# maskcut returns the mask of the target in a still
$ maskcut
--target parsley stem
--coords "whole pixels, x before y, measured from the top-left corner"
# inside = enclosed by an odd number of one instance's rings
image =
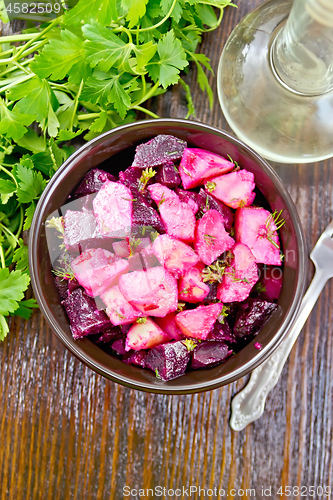
[[[24,213],[22,205],[20,205],[20,221],[18,229],[15,234],[17,238],[20,236],[22,230],[24,218]],[[17,242],[18,244],[18,241]]]
[[[159,86],[159,79],[154,86],[138,101],[135,103],[134,103],[132,107],[138,106],[145,102],[152,97],[154,93],[157,89]]]
[[[173,0],[173,2],[167,14],[163,17],[161,21],[160,21],[156,24],[152,26],[144,28],[140,28],[140,33],[150,31],[155,29],[162,25],[163,23],[169,19],[172,13],[177,2],[177,0]],[[124,31],[123,27],[121,27],[119,28],[114,30],[114,32],[120,31]],[[132,33],[136,33],[137,30],[135,29],[129,29],[128,31]]]
[[[18,186],[15,176],[8,170],[2,165],[0,165],[0,170],[4,171],[4,172],[14,180],[16,187],[18,187]]]
[[[0,77],[1,76],[5,75],[11,72],[17,71],[17,67],[13,66],[0,73]],[[35,58],[31,58],[26,60],[21,63],[21,66],[24,66],[31,63],[34,59]],[[7,78],[6,83],[8,83],[12,81],[16,81],[17,77],[16,77],[12,79],[8,79]]]
[[[77,93],[74,102],[73,111],[70,124],[70,130],[72,131],[73,129],[75,117],[77,110],[79,102],[79,99],[83,88],[84,82],[84,80],[82,79]]]
[[[16,79],[15,80],[15,81],[9,84],[4,86],[5,87],[0,88],[0,93],[4,92],[4,91],[9,89],[19,84],[29,80],[30,79],[36,76],[34,75],[36,74],[32,73],[28,75],[24,75],[23,77]]]
[[[32,73],[31,70],[30,70],[26,68],[17,61],[14,60],[12,63],[18,68],[22,71],[27,74],[31,74]]]
[[[0,248],[0,253],[1,261],[1,265],[3,269],[6,267],[5,262],[5,257],[3,247],[1,243]]]
[[[151,111],[143,107],[139,106],[133,106],[129,109],[135,109],[135,110],[143,112],[148,115],[154,118],[158,118],[160,117]]]
[[[15,235],[5,226],[1,223],[0,222],[0,226],[3,231],[4,231],[15,240],[16,244],[19,244],[19,242],[16,236],[17,235]]]
[[[33,43],[41,38],[48,32],[57,24],[59,24],[61,18],[55,18],[43,31],[39,33],[33,38],[28,41],[13,57],[14,60],[20,58],[22,54],[26,51],[26,49],[30,47]]]
[[[36,35],[36,33],[28,33],[24,34],[18,34],[14,35],[2,36],[0,38],[0,42],[1,44],[6,43],[12,43],[21,41],[25,41],[33,39]]]

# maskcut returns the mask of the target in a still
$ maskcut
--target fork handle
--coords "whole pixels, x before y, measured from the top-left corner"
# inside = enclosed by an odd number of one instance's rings
[[[281,344],[269,358],[257,368],[252,373],[249,381],[245,388],[238,393],[233,399],[231,404],[232,412],[230,423],[230,427],[237,431],[244,429],[248,424],[260,418],[264,411],[265,402],[268,394],[278,382],[280,376],[285,363],[296,340],[328,279],[323,270],[317,269],[310,285],[302,300],[298,314],[287,335]]]

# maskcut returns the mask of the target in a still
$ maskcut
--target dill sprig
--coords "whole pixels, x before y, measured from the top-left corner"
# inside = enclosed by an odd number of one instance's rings
[[[158,207],[160,207],[160,205],[166,201],[165,195],[163,192],[162,196],[158,202]]]
[[[186,305],[186,303],[184,302],[179,302],[177,308],[177,312],[179,312],[183,311]]]
[[[64,218],[65,217],[62,216],[58,217],[53,217],[49,220],[46,221],[46,227],[49,228],[53,228],[60,232],[60,235],[58,235],[58,239],[59,238],[64,242],[58,247],[61,249],[65,248],[64,239]]]
[[[216,282],[221,283],[225,271],[226,263],[225,261],[221,261],[217,260],[215,263],[208,266],[204,269],[203,268],[202,274],[203,282],[207,282],[212,283]]]
[[[190,172],[182,165],[179,166],[181,166],[184,173],[192,179],[193,179],[193,178]]]
[[[56,269],[52,270],[53,274],[56,276],[66,280],[76,279],[75,278],[73,271],[72,272],[71,268],[58,268],[60,269]]]
[[[230,310],[230,306],[223,305],[221,312],[218,317],[217,320],[218,318],[219,323],[224,324],[225,320],[225,319],[228,315]]]
[[[280,230],[285,223],[285,219],[280,218],[283,211],[283,209],[279,211],[276,210],[271,214],[268,216],[265,224],[267,232],[267,238],[274,247],[278,249],[280,248],[278,244],[273,240],[273,236],[275,236],[276,235],[278,230]]]
[[[261,283],[263,282],[258,281],[255,286],[255,289],[256,293],[260,294],[261,293],[266,291],[266,287]]]
[[[215,182],[207,181],[205,185],[206,188],[209,193],[212,193],[216,187],[216,183]]]
[[[156,175],[156,171],[151,168],[153,167],[151,167],[144,169],[141,176],[139,180],[139,191],[142,192],[144,191],[149,180]]]
[[[216,240],[216,236],[215,236],[208,234],[204,234],[204,240],[207,245],[211,247],[214,246],[215,240]]]
[[[191,339],[188,338],[181,342],[185,347],[186,347],[189,352],[193,351],[197,345],[197,342]]]
[[[147,323],[147,317],[140,317],[142,318],[137,318],[136,323],[143,324]]]
[[[131,236],[128,240],[128,245],[130,253],[129,252],[129,257],[132,257],[134,254],[136,249],[140,244],[142,240],[140,238],[138,239],[134,238],[136,237]]]

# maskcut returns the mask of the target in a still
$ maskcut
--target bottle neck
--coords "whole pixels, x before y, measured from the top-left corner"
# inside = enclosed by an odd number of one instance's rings
[[[273,67],[283,84],[293,91],[304,95],[317,95],[325,93],[333,89],[333,0],[295,0],[286,24],[278,33],[271,47],[271,59]]]

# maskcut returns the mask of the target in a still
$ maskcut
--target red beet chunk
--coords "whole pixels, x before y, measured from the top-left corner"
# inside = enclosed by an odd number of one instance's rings
[[[223,323],[216,321],[213,328],[209,334],[207,338],[207,340],[215,340],[231,342],[236,342],[236,338],[231,329],[226,319],[225,319]]]
[[[116,181],[115,177],[111,174],[103,170],[97,168],[93,168],[86,174],[81,182],[74,191],[73,195],[76,197],[81,196],[88,195],[97,192],[107,180],[112,181]]]
[[[150,206],[146,199],[141,196],[137,196],[133,201],[132,208],[132,226],[150,226],[154,228],[158,233],[165,233],[165,228],[160,216],[156,210]]]
[[[199,208],[202,213],[206,213],[210,209],[218,211],[221,215],[226,229],[230,231],[233,224],[234,216],[232,210],[226,205],[222,201],[218,200],[201,188],[197,196],[197,201]]]
[[[70,294],[81,285],[79,283],[75,278],[68,280],[68,294]]]
[[[238,337],[247,337],[251,335],[256,335],[262,328],[272,314],[278,307],[276,303],[269,302],[257,299],[247,299],[247,301],[240,305],[237,313],[233,330],[234,334]]]
[[[157,346],[151,349],[145,359],[145,366],[155,372],[157,377],[159,377],[165,381],[171,380],[180,376],[185,372],[188,363],[190,359],[190,353],[185,345],[180,341],[176,341]]]
[[[176,170],[173,162],[170,161],[161,166],[155,178],[156,182],[166,186],[170,188],[174,188],[180,185],[181,180],[179,175]]]
[[[100,335],[96,341],[97,344],[109,344],[109,343],[119,339],[119,338],[123,338],[123,335],[120,329],[120,328],[115,326],[107,330]]]
[[[112,343],[111,347],[118,355],[122,356],[126,354],[125,343],[125,339],[123,338],[121,338],[116,340]]]
[[[229,348],[225,342],[221,341],[203,341],[193,350],[191,360],[191,368],[194,369],[207,368],[215,366],[222,362],[230,353]]]
[[[123,357],[122,361],[126,364],[129,364],[143,368],[145,368],[145,360],[147,356],[148,352],[147,350],[142,350],[138,351],[132,351],[126,352],[126,353]]]
[[[63,300],[67,298],[68,294],[68,280],[63,278],[59,276],[55,276],[54,278],[56,287],[57,287],[60,297]]]
[[[91,210],[76,211],[68,210],[67,211],[64,217],[64,242],[67,249],[72,252],[79,252],[89,248],[104,247],[109,249],[112,244],[112,239],[101,234],[98,229],[96,218]]]
[[[180,160],[187,145],[186,142],[170,135],[158,135],[149,141],[136,147],[136,151],[132,167],[143,169],[149,167],[154,167],[162,165],[171,161]]]
[[[94,334],[105,331],[111,327],[112,328],[110,321],[105,312],[97,309],[95,300],[87,295],[81,288],[77,288],[62,302],[70,322],[70,326],[72,333],[74,339],[78,339],[88,335]]]

